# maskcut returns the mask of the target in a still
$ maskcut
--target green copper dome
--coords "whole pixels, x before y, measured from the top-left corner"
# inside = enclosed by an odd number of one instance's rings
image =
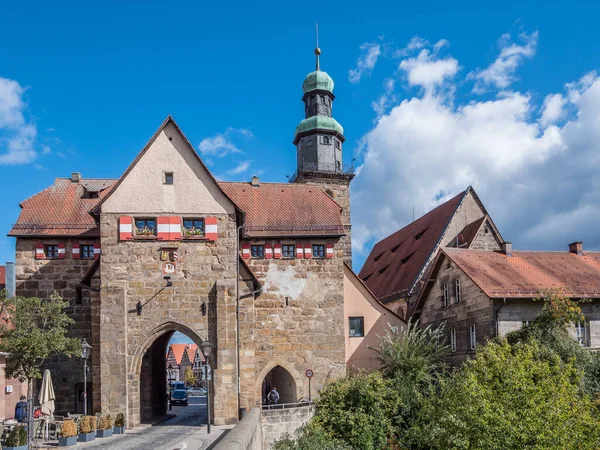
[[[334,118],[320,115],[316,115],[302,120],[296,128],[296,135],[310,130],[319,129],[324,129],[331,130],[343,135],[343,128]]]
[[[325,72],[318,70],[308,74],[303,83],[302,88],[304,93],[306,93],[315,90],[323,90],[328,91],[332,93],[334,88],[334,82],[332,78]]]

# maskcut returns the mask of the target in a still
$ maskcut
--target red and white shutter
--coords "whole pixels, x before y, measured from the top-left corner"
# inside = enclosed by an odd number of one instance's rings
[[[332,258],[334,257],[333,244],[329,243],[330,244],[326,244],[326,258]]]
[[[94,246],[94,257],[95,259],[99,257],[101,253],[101,244],[99,243],[95,243]]]
[[[127,240],[131,240],[133,235],[133,227],[132,218],[129,216],[121,216],[119,220],[119,239],[122,241]]]
[[[282,257],[282,248],[281,244],[274,244],[273,251],[273,257],[276,259],[281,259]]]
[[[44,257],[44,245],[42,244],[36,244],[35,257],[37,259],[43,259]]]
[[[170,240],[170,217],[166,216],[158,216],[157,219],[157,236],[159,240]]]
[[[242,245],[242,257],[245,259],[249,259],[251,255],[250,250],[250,244],[245,243],[243,244]]]
[[[173,216],[169,218],[170,220],[170,225],[169,227],[170,231],[170,239],[173,240],[181,240],[181,222],[180,217],[177,216]]]
[[[312,244],[310,243],[306,243],[305,246],[304,253],[304,257],[308,259],[312,258]]]
[[[218,222],[217,217],[210,216],[205,218],[205,237],[209,240],[216,241],[218,237],[218,229],[217,224]]]
[[[296,246],[296,256],[298,259],[302,259],[303,257],[304,251],[303,244],[299,243]]]
[[[77,243],[72,245],[72,258],[75,259],[80,259],[80,245]]]
[[[264,247],[264,254],[266,259],[272,259],[273,257],[273,249],[272,245],[268,244],[265,244]]]
[[[58,257],[59,259],[63,259],[66,257],[65,244],[63,243],[59,243],[58,246]]]

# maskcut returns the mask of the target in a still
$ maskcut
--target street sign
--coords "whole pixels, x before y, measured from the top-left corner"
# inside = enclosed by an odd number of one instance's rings
[[[311,378],[313,375],[313,371],[311,369],[307,369],[305,373],[306,377]]]

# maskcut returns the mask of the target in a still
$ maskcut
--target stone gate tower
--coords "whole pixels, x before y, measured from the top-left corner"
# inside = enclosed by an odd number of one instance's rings
[[[345,140],[343,127],[332,117],[332,105],[335,97],[333,93],[334,85],[333,79],[325,72],[320,70],[319,56],[322,51],[317,46],[315,50],[316,60],[316,70],[307,75],[302,86],[304,94],[302,99],[305,104],[305,117],[296,128],[295,136],[293,142],[297,149],[297,170],[290,181],[296,183],[316,184],[323,188],[328,195],[339,204],[342,209],[342,220],[345,231],[345,236],[342,240],[344,249],[344,259],[350,266],[352,262],[350,207],[350,196],[349,185],[354,176],[353,166],[344,166],[342,160],[342,147]]]

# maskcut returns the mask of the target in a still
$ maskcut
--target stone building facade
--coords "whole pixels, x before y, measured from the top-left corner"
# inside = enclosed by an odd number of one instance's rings
[[[534,320],[541,310],[542,302],[533,302],[534,298],[542,297],[545,289],[558,289],[574,300],[586,298],[591,302],[580,304],[586,320],[573,325],[572,332],[584,347],[596,349],[600,347],[600,253],[578,251],[578,243],[571,244],[569,252],[547,252],[513,251],[510,243],[504,243],[502,251],[494,251],[459,249],[443,249],[434,263],[418,302],[418,307],[423,326],[445,324],[452,352],[449,361],[456,366],[475,353],[477,345],[483,344],[486,339],[505,334],[518,329]]]
[[[351,262],[349,183],[354,175],[341,166],[342,127],[330,118],[334,81],[319,69],[308,76],[303,86],[307,117],[297,129],[296,139],[299,165],[292,183],[262,183],[256,177],[250,182],[217,182],[171,117],[167,118],[120,179],[85,179],[76,173],[23,202],[21,214],[10,235],[17,237],[17,294],[46,297],[55,290],[69,302],[68,312],[75,321],[71,335],[91,342],[90,411],[126,414],[131,427],[166,411],[166,358],[169,340],[176,330],[186,335],[198,346],[207,340],[215,346],[208,361],[213,369],[211,410],[215,425],[237,422],[239,411],[262,404],[269,388],[278,387],[289,403],[309,398],[306,369],[313,370],[312,397],[329,380],[343,376],[346,371],[344,293],[344,262]],[[54,377],[58,412],[78,411],[76,388],[83,373],[82,362],[77,359],[47,361]],[[307,142],[325,137],[321,142],[313,152]]]

